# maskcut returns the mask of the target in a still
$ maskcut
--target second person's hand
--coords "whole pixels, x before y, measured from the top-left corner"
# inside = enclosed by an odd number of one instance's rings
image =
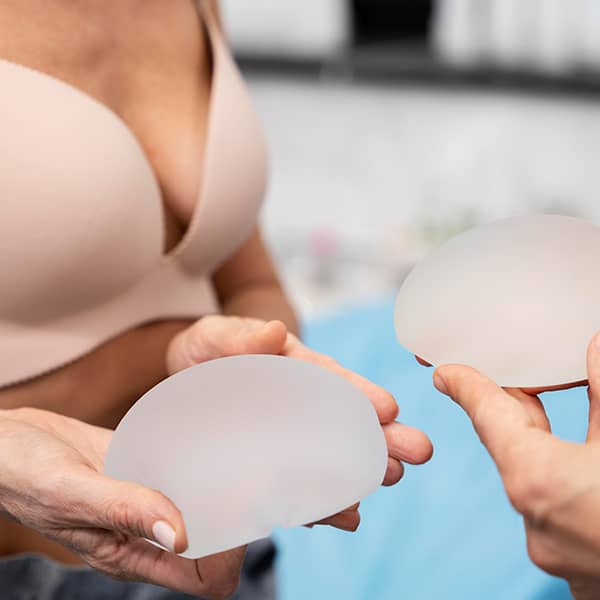
[[[504,390],[483,375],[468,367],[456,365],[439,367],[434,374],[434,382],[439,391],[452,397],[468,414],[478,435],[497,465],[508,496],[515,509],[523,515],[529,554],[534,563],[547,572],[567,579],[577,600],[597,600],[600,596],[600,334],[594,338],[588,349],[589,421],[587,440],[582,444],[569,443],[552,435],[549,422],[540,399],[531,390],[513,389]]]

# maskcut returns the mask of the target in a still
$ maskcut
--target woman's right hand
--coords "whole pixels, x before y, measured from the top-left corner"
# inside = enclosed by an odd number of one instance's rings
[[[0,410],[0,511],[70,548],[91,566],[117,579],[150,582],[189,594],[218,599],[229,597],[237,587],[245,551],[245,546],[198,560],[183,558],[174,553],[186,550],[187,542],[182,515],[174,504],[160,492],[132,483],[110,479],[102,474],[104,459],[111,435],[110,431],[50,412],[29,408]],[[140,538],[152,539],[172,551],[168,553]]]

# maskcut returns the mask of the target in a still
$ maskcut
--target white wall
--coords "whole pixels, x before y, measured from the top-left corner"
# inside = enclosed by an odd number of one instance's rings
[[[281,271],[302,315],[319,312],[396,290],[408,264],[457,231],[471,225],[523,213],[544,212],[581,216],[600,224],[600,168],[600,105],[588,102],[468,92],[435,92],[431,89],[364,86],[253,78],[249,83],[270,144],[271,182],[262,221],[266,236],[279,259]]]
[[[346,43],[350,36],[348,1],[341,0],[222,0],[222,7],[224,18],[232,43],[236,50],[259,54],[290,55],[304,57],[323,57],[336,52]]]
[[[453,63],[467,65],[482,62],[491,62],[507,67],[524,67],[553,72],[566,71],[583,66],[600,70],[600,1],[593,0],[437,0],[433,31],[433,42],[442,57]]]

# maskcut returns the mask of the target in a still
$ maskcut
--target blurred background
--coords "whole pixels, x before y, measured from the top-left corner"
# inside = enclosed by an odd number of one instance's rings
[[[263,225],[302,315],[310,315],[397,288],[408,267],[428,249],[456,231],[476,223],[523,212],[550,212],[600,218],[600,204],[595,201],[600,175],[595,163],[600,147],[600,2],[594,0],[279,0],[223,0],[224,19],[233,46],[251,88],[270,143],[272,174]]]
[[[264,124],[271,152],[271,183],[262,223],[287,285],[304,319],[308,343],[391,390],[399,400],[402,419],[427,431],[437,450],[427,466],[408,470],[404,481],[391,490],[381,490],[363,502],[363,522],[356,536],[323,528],[290,530],[278,534],[278,576],[282,599],[411,600],[442,598],[466,600],[558,600],[570,598],[566,585],[533,567],[527,557],[521,521],[506,500],[496,470],[458,409],[433,392],[429,373],[396,343],[392,321],[393,297],[409,268],[431,248],[466,227],[508,216],[538,212],[579,216],[600,223],[600,171],[596,164],[600,155],[600,0],[223,0],[224,23]],[[553,395],[545,401],[557,435],[576,441],[584,436],[586,395],[577,390]]]

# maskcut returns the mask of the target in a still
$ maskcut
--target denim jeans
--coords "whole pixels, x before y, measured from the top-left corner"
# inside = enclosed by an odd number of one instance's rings
[[[190,600],[191,596],[171,591],[161,587],[140,583],[115,581],[99,572],[87,567],[61,565],[42,556],[26,554],[0,560],[0,599],[5,600]],[[268,540],[262,540],[249,546],[238,590],[231,600],[275,600],[275,588],[273,567],[275,552],[274,545]]]

